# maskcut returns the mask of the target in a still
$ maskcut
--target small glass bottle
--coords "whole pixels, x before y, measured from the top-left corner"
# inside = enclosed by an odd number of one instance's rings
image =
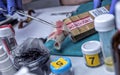
[[[111,72],[114,71],[114,67],[113,64],[114,66],[113,62],[112,53],[112,48],[111,44],[112,36],[114,35],[115,31],[115,24],[114,20],[115,22],[114,17],[112,14],[102,14],[104,15],[97,16],[94,21],[94,23],[96,31],[98,31],[100,41],[103,55],[105,65],[107,70]]]
[[[114,60],[115,71],[115,75],[120,75],[120,1],[116,4],[115,8],[116,20],[117,31],[113,37],[112,39],[112,43],[113,53],[112,51]]]

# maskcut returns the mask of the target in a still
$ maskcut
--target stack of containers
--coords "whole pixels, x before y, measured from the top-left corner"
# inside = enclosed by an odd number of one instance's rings
[[[14,67],[12,62],[10,58],[3,48],[4,47],[0,46],[0,71],[2,74],[3,75],[14,75],[15,72],[16,74],[16,69]]]

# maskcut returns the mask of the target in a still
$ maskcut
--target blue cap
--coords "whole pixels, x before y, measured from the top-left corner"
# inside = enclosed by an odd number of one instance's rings
[[[64,57],[59,57],[61,58],[57,58],[51,62],[50,67],[50,68],[52,72],[52,73],[57,74],[61,74],[69,70],[72,66],[70,58]],[[57,63],[58,63],[58,64],[57,65]],[[57,67],[56,68],[56,66],[57,66]]]

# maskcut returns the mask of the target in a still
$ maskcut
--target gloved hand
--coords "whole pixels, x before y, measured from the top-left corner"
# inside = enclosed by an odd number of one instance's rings
[[[0,8],[1,8],[7,11],[6,12],[6,13],[12,15],[16,12],[15,11],[24,9],[22,7],[22,0],[0,0]],[[3,11],[0,11],[0,15],[2,12]]]
[[[94,0],[94,9],[101,7],[102,0]]]

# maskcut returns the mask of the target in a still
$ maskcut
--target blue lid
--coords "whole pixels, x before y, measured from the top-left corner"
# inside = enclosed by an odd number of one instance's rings
[[[52,73],[56,74],[60,74],[65,72],[69,70],[71,67],[72,66],[71,61],[69,58],[65,57],[59,57],[61,58],[57,58],[51,62],[50,67],[50,68],[52,72]]]

